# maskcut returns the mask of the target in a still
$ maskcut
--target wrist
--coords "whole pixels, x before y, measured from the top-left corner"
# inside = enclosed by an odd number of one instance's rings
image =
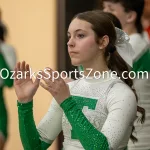
[[[32,101],[25,103],[19,102],[17,99],[17,105],[19,112],[23,110],[28,110],[32,109],[33,105],[33,101]]]
[[[32,98],[27,98],[23,99],[18,99],[17,101],[22,104],[28,103],[32,101],[34,99]]]
[[[62,99],[64,100],[60,99],[61,100],[58,99],[56,100],[59,105],[60,105],[65,101],[71,98],[71,95],[70,95],[65,98]]]

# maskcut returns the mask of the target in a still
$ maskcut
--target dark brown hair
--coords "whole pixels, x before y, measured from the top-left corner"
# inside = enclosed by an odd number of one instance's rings
[[[111,13],[107,12],[105,12],[106,16],[107,14],[110,20],[111,20],[115,27],[120,28],[118,29],[122,29],[122,26],[119,20],[116,16]]]
[[[116,33],[115,28],[110,18],[107,13],[100,11],[97,10],[93,11],[89,11],[77,14],[73,19],[78,18],[78,19],[86,21],[92,24],[92,28],[95,33],[97,38],[98,39],[106,35],[109,37],[109,43],[105,50],[104,57],[105,55],[106,61],[109,56],[108,65],[109,69],[113,70],[111,71],[116,71],[118,76],[120,77],[122,81],[128,85],[132,90],[134,93],[136,97],[137,102],[138,100],[138,98],[135,89],[133,89],[133,83],[132,79],[128,76],[128,72],[125,76],[125,80],[122,76],[122,73],[125,71],[129,72],[129,67],[116,50],[115,44],[116,40]],[[145,119],[145,110],[142,108],[138,106],[136,110],[142,114],[141,123],[143,123]],[[131,134],[130,138],[131,138],[133,142],[137,141],[136,137],[135,137]],[[134,125],[133,128],[132,133],[134,129]],[[95,40],[97,41],[99,40]]]
[[[7,30],[5,26],[0,22],[0,41],[5,42],[5,38],[7,35]]]

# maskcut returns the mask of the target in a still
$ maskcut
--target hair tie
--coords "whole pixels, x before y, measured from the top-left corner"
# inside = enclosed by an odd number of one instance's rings
[[[115,45],[116,49],[119,54],[124,60],[124,61],[132,67],[133,63],[134,50],[133,49],[130,43],[129,42],[130,38],[129,37],[125,32],[120,29],[116,27],[115,28],[117,37]]]
[[[111,47],[109,52],[112,53],[114,53],[116,50],[116,46],[113,46]]]

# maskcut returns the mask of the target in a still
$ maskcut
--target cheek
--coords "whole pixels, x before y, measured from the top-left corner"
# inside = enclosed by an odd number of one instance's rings
[[[115,15],[117,17],[121,24],[122,26],[124,23],[124,18],[125,18],[124,14],[118,11],[116,11],[112,14]]]
[[[121,19],[121,15],[120,12],[116,11],[114,11],[113,14],[114,15],[120,20]]]
[[[98,45],[95,41],[95,39],[86,39],[88,40],[84,40],[82,43],[81,45],[80,43],[80,49],[79,47],[81,56],[86,57],[87,58],[88,56],[88,58],[91,57],[95,56],[97,52],[98,46]]]
[[[86,38],[88,39],[85,39],[82,41],[81,42],[79,45],[81,47],[79,48],[82,53],[82,51],[85,52],[90,51],[92,49],[96,49],[98,46],[96,42],[95,43],[95,39],[91,38]]]

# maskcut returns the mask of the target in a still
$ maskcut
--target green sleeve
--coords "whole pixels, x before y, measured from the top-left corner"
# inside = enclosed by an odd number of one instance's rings
[[[150,58],[150,48],[148,48],[139,58],[135,60],[133,64],[133,69],[131,70],[136,72],[136,73],[141,71],[145,71],[150,72],[150,64],[149,66]]]
[[[108,142],[106,137],[92,125],[84,115],[81,110],[76,103],[75,98],[77,97],[75,96],[71,96],[68,98],[60,104],[60,105],[64,111],[64,112],[72,127],[81,143],[84,148],[84,149],[89,150],[108,150],[109,148]],[[78,96],[77,98],[79,98]]]
[[[1,77],[5,78],[6,76],[7,78],[6,79],[3,79],[4,85],[5,86],[12,87],[13,85],[13,79],[11,79],[12,73],[9,68],[5,60],[3,55],[2,54],[1,52],[0,54],[0,67]],[[2,69],[6,69],[6,70],[2,71]],[[8,72],[6,71],[7,70],[8,70]],[[8,77],[7,77],[7,76],[8,74]]]
[[[33,117],[33,101],[29,102],[24,104],[17,102],[18,109],[19,128],[21,140],[24,148],[24,150],[45,150],[51,145],[47,143],[46,143],[40,139],[40,136],[36,128],[36,127]]]

